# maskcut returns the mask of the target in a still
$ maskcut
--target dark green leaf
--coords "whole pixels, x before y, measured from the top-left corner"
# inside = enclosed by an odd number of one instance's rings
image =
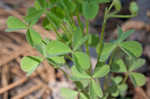
[[[111,71],[114,72],[127,72],[127,70],[126,66],[123,61],[122,59],[117,59],[119,60],[115,60],[112,65],[111,67],[112,67]]]
[[[89,42],[89,46],[96,47],[99,42],[99,35],[95,34],[91,34],[89,37],[88,44]]]

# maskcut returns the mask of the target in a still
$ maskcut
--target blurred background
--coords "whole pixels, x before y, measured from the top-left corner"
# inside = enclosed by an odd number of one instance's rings
[[[24,15],[26,14],[26,10],[34,4],[34,0],[0,0],[0,99],[64,99],[60,95],[60,88],[65,87],[74,88],[73,84],[68,80],[65,77],[61,71],[55,69],[51,66],[45,61],[38,68],[30,77],[27,77],[24,72],[20,68],[20,61],[23,56],[34,55],[39,55],[39,53],[29,45],[27,43],[25,39],[25,31],[11,32],[5,32],[6,27],[7,29],[6,23],[8,16],[13,16],[17,17],[22,20]],[[135,29],[135,33],[127,39],[132,40],[136,40],[142,43],[144,51],[142,57],[146,59],[146,64],[141,68],[138,71],[142,73],[146,76],[146,81],[147,79],[146,85],[141,88],[134,88],[129,81],[129,86],[127,94],[125,99],[150,99],[150,0],[135,0],[139,6],[139,12],[137,17],[129,19],[109,19],[107,26],[105,36],[106,41],[111,40],[116,37],[116,29],[119,24],[125,32],[130,29]],[[99,13],[95,19],[90,22],[90,29],[91,33],[100,32],[101,28],[102,19],[104,7],[108,5],[100,5],[100,9]],[[51,39],[55,39],[55,34],[52,32],[44,30],[41,25],[40,20],[34,27],[36,31],[38,31],[44,37],[50,37]],[[123,8],[120,12],[122,14],[129,14],[129,9],[128,11],[129,3],[134,0],[121,0]]]

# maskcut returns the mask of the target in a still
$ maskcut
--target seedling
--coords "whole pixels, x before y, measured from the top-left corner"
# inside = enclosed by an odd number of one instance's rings
[[[125,32],[124,33],[120,27],[118,27],[118,38],[109,42],[105,42],[104,39],[105,28],[107,23],[107,20],[111,18],[130,18],[136,16],[138,9],[138,7],[135,2],[131,2],[129,9],[132,14],[126,15],[120,15],[119,12],[122,8],[121,4],[119,0],[57,0],[36,0],[33,7],[29,8],[26,15],[22,21],[17,18],[13,16],[9,16],[7,23],[8,27],[7,31],[16,31],[22,29],[26,29],[26,39],[30,45],[36,49],[41,53],[42,57],[38,56],[25,56],[21,61],[21,67],[28,75],[32,74],[41,63],[46,60],[55,68],[62,70],[66,75],[76,86],[76,90],[64,88],[62,90],[62,95],[67,99],[109,99],[117,97],[125,97],[126,92],[128,88],[127,81],[129,78],[135,87],[139,86],[143,86],[145,83],[145,79],[144,75],[140,73],[136,73],[135,70],[144,65],[145,61],[144,59],[140,58],[143,50],[141,44],[136,41],[125,41],[135,30],[130,30]],[[95,18],[98,13],[99,9],[99,4],[103,4],[109,2],[110,6],[105,8],[104,14],[104,18],[100,34],[100,36],[89,33],[89,21]],[[37,31],[32,28],[38,21],[43,14],[42,26],[47,30],[51,30],[55,32],[57,36],[57,40],[54,40],[43,38],[41,36]],[[90,47],[95,47],[97,51],[97,62],[96,66],[92,66],[91,62],[91,58],[89,50]],[[71,72],[71,74],[67,74],[61,67],[67,67]],[[104,80],[104,84],[101,84],[99,80],[103,78]],[[66,59],[73,63],[71,67],[66,60]],[[81,17],[84,17],[85,23],[81,22]],[[58,30],[62,30],[64,32],[59,34]],[[77,20],[75,22],[74,18],[75,16]],[[85,51],[83,50],[85,47]]]

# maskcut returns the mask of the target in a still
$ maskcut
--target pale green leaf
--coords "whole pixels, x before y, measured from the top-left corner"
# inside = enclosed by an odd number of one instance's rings
[[[39,64],[40,66],[40,63],[44,60],[40,57],[36,56],[27,56],[23,57],[23,59],[21,61],[21,69],[26,72],[27,72],[27,75],[29,75],[36,69]]]
[[[34,29],[29,29],[28,31],[27,29],[26,38],[27,40],[29,44],[30,44],[34,47],[39,44],[41,43],[42,39],[42,38],[39,33],[33,30]]]
[[[13,16],[9,16],[11,17],[8,17],[7,24],[9,30],[10,31],[8,32],[17,30],[21,29],[25,29],[26,28],[26,24],[22,22],[22,21],[17,18]]]
[[[67,88],[61,88],[61,94],[64,98],[65,99],[75,99],[77,96],[78,92],[75,91],[71,89]]]

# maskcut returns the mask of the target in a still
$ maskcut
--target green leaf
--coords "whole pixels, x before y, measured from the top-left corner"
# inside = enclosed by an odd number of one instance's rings
[[[78,99],[88,99],[88,98],[85,94],[81,93],[80,94],[80,98]]]
[[[27,12],[27,15],[25,17],[25,21],[29,23],[31,26],[35,24],[39,19],[43,13],[45,11],[43,9],[37,10],[34,8],[29,8]]]
[[[116,48],[116,44],[112,43],[104,43],[104,45],[100,59],[101,62],[103,62],[107,60],[111,54],[114,49]],[[98,51],[99,46],[98,45],[96,51],[97,49],[97,53],[99,53],[99,49]]]
[[[86,80],[91,78],[87,73],[83,71],[84,72],[79,72],[74,65],[71,70],[72,70],[72,78],[71,76],[72,80],[79,81],[81,80],[85,80],[88,81]]]
[[[134,56],[138,57],[141,56],[143,49],[141,45],[141,44],[136,41],[128,41],[120,43],[120,46],[125,53],[130,56]]]
[[[117,59],[119,60],[115,60],[112,65],[111,67],[112,67],[111,71],[114,72],[127,72],[127,70],[126,66],[123,61],[122,59]]]
[[[75,51],[78,49],[88,40],[89,36],[90,35],[87,35],[85,36],[78,41],[77,40],[76,44],[73,49]]]
[[[99,5],[95,2],[89,2],[87,1],[83,3],[82,7],[82,11],[83,15],[87,20],[95,18],[95,17],[97,14],[99,9]]]
[[[121,28],[122,27],[118,27],[118,36],[119,34],[118,39],[117,41],[120,42],[124,41],[126,39],[132,34],[134,33],[134,30],[128,30],[127,32],[123,32]]]
[[[95,34],[90,34],[88,42],[89,44],[89,46],[96,47],[99,42],[99,35]]]
[[[25,23],[22,22],[22,21],[15,17],[11,16],[9,18],[8,16],[7,25],[9,30],[10,31],[8,32],[17,30],[21,29],[25,29],[26,27]]]
[[[56,40],[52,41],[50,41],[46,46],[46,51],[48,55],[47,56],[47,57],[51,57],[55,56],[62,55],[66,54],[71,53],[71,50],[68,46],[61,42]]]
[[[120,82],[124,79],[120,76],[118,76],[111,79],[117,84],[122,83]]]
[[[54,26],[57,30],[59,28],[63,20],[53,12],[49,12],[48,14],[47,12],[47,18],[51,25],[53,25],[53,28]]]
[[[110,70],[109,65],[105,64],[105,65],[99,68],[95,71],[94,72],[93,77],[96,78],[101,78],[108,74]]]
[[[47,8],[47,4],[46,0],[36,0],[39,4],[41,8]]]
[[[119,85],[118,84],[119,93],[123,96],[126,92],[128,88],[128,85],[124,83]]]
[[[146,80],[145,76],[142,74],[133,72],[129,74],[131,80],[135,87],[139,86],[143,86],[145,84]]]
[[[42,38],[39,33],[33,30],[34,29],[29,29],[28,31],[27,29],[26,38],[27,40],[29,44],[30,44],[34,47],[39,44],[41,43],[42,39]]]
[[[72,45],[73,47],[77,46],[80,40],[82,39],[83,35],[80,28],[77,28],[73,34]]]
[[[93,80],[91,80],[90,87],[89,91],[90,89],[90,99],[97,99],[97,97],[102,97],[103,96],[103,92],[101,88],[99,83],[97,83]]]
[[[129,67],[129,71],[131,71],[135,70],[139,68],[145,64],[145,59],[140,58],[135,60],[134,60],[133,64]]]
[[[27,56],[23,57],[23,59],[21,61],[21,69],[26,72],[27,72],[27,75],[29,75],[36,69],[39,64],[40,66],[40,63],[44,60],[40,57],[34,56]]]
[[[112,0],[92,0],[98,3],[108,3]]]
[[[64,98],[65,99],[75,99],[77,96],[78,92],[75,91],[71,89],[67,88],[61,88],[61,94]]]
[[[56,57],[52,57],[48,58],[48,60],[53,66],[61,66],[65,64],[64,56],[54,56]],[[59,67],[57,67],[57,68],[58,68]]]
[[[134,1],[130,3],[130,5],[129,9],[132,15],[136,15],[139,10],[139,8],[137,4],[136,5],[136,1],[135,3]]]
[[[90,65],[90,60],[89,56],[85,53],[81,52],[76,52],[74,53],[73,54],[73,60],[75,64],[75,65],[79,71],[83,71],[89,69]]]
[[[122,7],[121,4],[120,0],[114,0],[114,5],[116,10],[119,11],[120,11]]]

